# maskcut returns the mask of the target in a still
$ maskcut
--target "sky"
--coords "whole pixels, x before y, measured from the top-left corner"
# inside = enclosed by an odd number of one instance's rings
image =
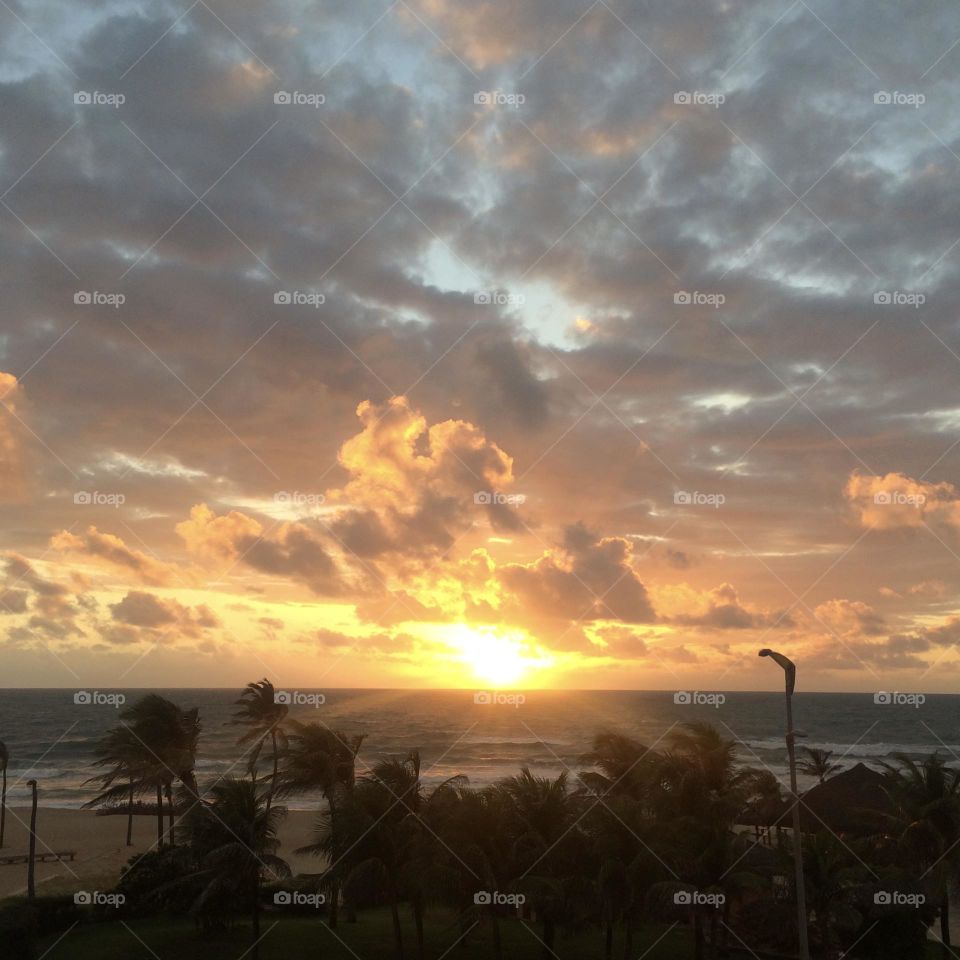
[[[756,651],[771,646],[799,663],[799,689],[951,692],[960,680],[960,336],[956,306],[960,296],[960,9],[947,3],[529,0],[517,2],[249,0],[178,2],[7,0],[0,14],[0,685],[15,687],[235,686],[264,675],[288,687],[765,689],[783,681]]]

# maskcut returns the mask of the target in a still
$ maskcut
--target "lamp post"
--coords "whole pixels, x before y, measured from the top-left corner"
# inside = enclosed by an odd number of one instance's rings
[[[795,689],[796,665],[785,656],[768,648],[759,651],[759,657],[769,657],[783,668],[785,675],[786,705],[786,738],[792,799],[792,818],[796,893],[797,905],[800,960],[810,960],[809,951],[801,834],[799,799],[797,788],[795,757],[795,739],[797,735],[793,729],[792,698]]]
[[[38,797],[38,788],[36,779],[32,779],[26,782],[32,791],[28,866],[28,899],[33,900],[35,896],[35,870],[37,813]]]

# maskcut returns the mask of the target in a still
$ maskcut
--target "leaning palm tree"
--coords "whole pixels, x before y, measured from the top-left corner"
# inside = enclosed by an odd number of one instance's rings
[[[801,748],[806,756],[797,763],[797,768],[803,773],[818,778],[819,783],[824,783],[825,779],[841,769],[840,764],[831,763],[833,751],[805,746]]]
[[[222,916],[238,909],[249,911],[252,923],[252,944],[250,950],[252,960],[259,960],[260,924],[260,890],[263,879],[275,879],[290,876],[289,866],[277,854],[280,842],[277,836],[279,825],[286,813],[286,808],[275,806],[267,810],[254,782],[245,779],[225,778],[212,787],[209,802],[192,808],[184,821],[190,845],[200,867],[192,879],[201,881],[202,889],[194,905],[197,916]]]
[[[87,782],[100,784],[100,792],[84,806],[115,807],[124,801],[127,805],[127,822],[126,845],[132,846],[132,827],[135,797],[156,786],[162,789],[165,772],[146,744],[142,742],[130,726],[122,723],[107,732],[101,739],[97,747],[96,765],[107,768],[104,772],[92,778]],[[163,845],[162,810],[158,808],[158,844]]]
[[[940,899],[940,921],[942,950],[944,957],[950,956],[949,896],[951,883],[955,882],[960,864],[960,770],[947,767],[944,759],[936,751],[920,762],[903,753],[894,753],[894,763],[882,762],[888,784],[886,791],[894,807],[894,813],[878,815],[901,858],[915,874],[931,885]]]
[[[171,845],[175,843],[173,786],[176,781],[180,783],[191,805],[199,802],[195,772],[196,756],[200,730],[199,716],[196,708],[184,710],[171,701],[157,694],[149,694],[120,711],[120,718],[139,742],[152,764],[149,780],[156,791],[159,823],[158,831],[162,825],[163,799],[167,801],[169,825],[168,838]]]
[[[4,742],[0,741],[0,776],[2,776],[2,788],[0,788],[0,849],[4,846],[6,808],[7,778],[7,771],[9,760],[9,752]]]
[[[285,739],[282,726],[288,714],[288,706],[277,702],[274,685],[265,678],[261,681],[248,683],[236,704],[239,709],[234,715],[233,723],[246,726],[248,731],[238,740],[238,745],[255,744],[249,759],[248,768],[252,777],[256,781],[256,767],[259,756],[267,739],[271,741],[272,773],[266,799],[266,809],[269,813],[277,786],[280,751]]]
[[[356,759],[364,738],[360,736],[351,736],[316,722],[303,723],[291,720],[286,736],[286,745],[281,754],[282,765],[277,792],[281,797],[319,792],[327,803],[326,821],[322,815],[323,831],[328,837],[331,849],[322,851],[329,859],[327,881],[330,891],[329,925],[334,928],[338,925],[340,890],[348,867],[343,855],[348,846],[345,816],[340,815],[347,809],[356,779]]]

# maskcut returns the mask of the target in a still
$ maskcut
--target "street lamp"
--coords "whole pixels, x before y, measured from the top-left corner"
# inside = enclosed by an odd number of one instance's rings
[[[27,786],[31,787],[32,795],[28,862],[28,899],[32,901],[35,896],[35,872],[37,809],[38,801],[38,786],[36,779],[27,780]]]
[[[809,951],[801,834],[799,799],[797,788],[795,757],[795,739],[797,735],[793,729],[792,706],[792,697],[795,688],[796,666],[789,658],[766,647],[758,652],[760,657],[769,657],[783,668],[785,675],[786,705],[786,738],[792,799],[792,814],[795,878],[797,904],[800,960],[809,960]]]

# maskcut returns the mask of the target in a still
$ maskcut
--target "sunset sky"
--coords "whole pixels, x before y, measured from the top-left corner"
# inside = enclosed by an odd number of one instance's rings
[[[441,0],[162,2],[12,2],[0,6],[0,578],[0,685],[69,687],[233,686],[265,675],[285,686],[760,689],[783,682],[756,650],[771,646],[798,660],[801,689],[955,691],[960,680],[960,190],[960,9],[940,3],[535,0],[522,4]]]

